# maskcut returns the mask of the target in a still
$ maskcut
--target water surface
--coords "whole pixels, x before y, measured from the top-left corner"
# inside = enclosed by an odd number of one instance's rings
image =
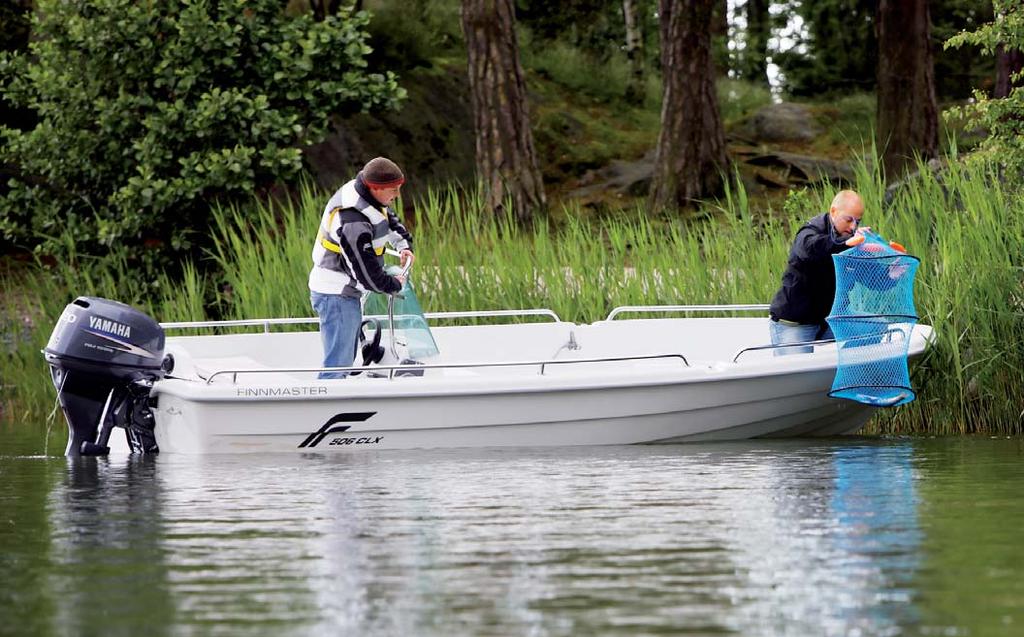
[[[0,430],[0,633],[20,634],[603,635],[1024,635],[1022,444],[1017,439],[884,440],[861,438],[661,446],[462,450],[333,454],[73,459],[43,456],[12,427]]]

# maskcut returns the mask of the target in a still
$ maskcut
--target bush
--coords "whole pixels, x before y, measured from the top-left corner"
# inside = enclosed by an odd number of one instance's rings
[[[989,135],[981,144],[976,155],[979,160],[995,159],[1014,174],[1020,174],[1024,169],[1024,87],[1020,86],[1024,78],[1024,73],[1017,72],[1011,79],[1014,87],[1006,98],[993,99],[981,91],[975,89],[973,103],[946,111],[947,123],[961,119],[969,126],[975,126],[988,130]],[[962,32],[946,42],[946,48],[956,48],[971,45],[980,47],[987,54],[995,54],[1002,48],[1009,50],[1024,50],[1024,8],[1017,0],[997,0],[992,4],[998,19],[971,32]]]
[[[0,56],[0,90],[13,103],[34,108],[39,122],[28,132],[0,127],[0,162],[14,165],[19,178],[10,181],[10,192],[0,199],[0,230],[7,237],[54,254],[61,249],[58,237],[70,230],[79,251],[123,253],[151,269],[162,257],[195,249],[195,238],[205,236],[210,201],[254,193],[298,174],[301,168],[301,147],[323,139],[330,114],[393,106],[403,95],[391,73],[372,73],[365,63],[367,14],[346,9],[318,23],[310,15],[286,16],[279,0],[224,0],[214,3],[179,0],[95,0],[89,1],[39,0],[33,24],[34,37],[29,53]]]
[[[375,17],[367,27],[373,52],[367,58],[371,65],[400,72],[422,67],[432,67],[437,59],[452,58],[465,59],[465,46],[461,30],[459,0],[402,0],[398,2],[376,2],[369,6]]]

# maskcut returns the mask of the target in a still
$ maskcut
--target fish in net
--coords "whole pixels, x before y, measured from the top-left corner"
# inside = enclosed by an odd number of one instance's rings
[[[862,243],[833,256],[836,278],[836,293],[832,309],[826,320],[835,336],[838,354],[837,372],[829,395],[875,406],[894,406],[912,401],[916,396],[910,383],[907,359],[912,332],[918,318],[914,305],[913,290],[914,277],[920,261],[874,233],[866,232]]]

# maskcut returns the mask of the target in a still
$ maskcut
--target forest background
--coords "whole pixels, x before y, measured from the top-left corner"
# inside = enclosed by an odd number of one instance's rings
[[[300,296],[311,227],[325,196],[374,155],[392,156],[410,176],[402,210],[423,246],[434,246],[424,272],[491,267],[505,248],[533,256],[522,264],[507,254],[501,281],[611,266],[634,275],[607,274],[618,286],[490,294],[439,274],[422,288],[427,302],[446,309],[475,309],[503,303],[554,305],[573,320],[597,320],[611,306],[637,302],[764,302],[777,282],[795,223],[824,210],[837,187],[860,189],[880,227],[934,266],[922,279],[921,313],[942,338],[921,369],[931,386],[926,399],[877,423],[880,431],[1020,431],[1019,343],[1021,338],[1021,227],[1018,219],[1021,8],[1019,2],[819,0],[576,0],[558,3],[500,0],[242,0],[169,2],[8,0],[0,9],[0,238],[7,358],[0,379],[9,413],[36,418],[46,392],[23,378],[46,375],[37,352],[61,306],[77,293],[106,295],[142,306],[162,319],[309,314]],[[673,272],[673,286],[645,276]],[[289,258],[274,264],[270,255],[284,245]]]

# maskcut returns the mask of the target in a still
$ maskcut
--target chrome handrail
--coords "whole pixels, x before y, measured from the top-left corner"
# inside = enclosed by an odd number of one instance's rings
[[[755,346],[744,348],[738,351],[731,362],[736,363],[739,357],[744,353],[750,351],[754,351],[785,348],[812,345],[823,345],[836,343],[838,339],[825,339],[821,340],[807,341],[789,343],[785,343]],[[870,340],[884,336],[888,336],[888,342],[892,342],[892,335],[898,333],[907,338],[908,336],[901,328],[890,328],[877,334],[866,334],[843,339],[842,343],[848,343],[860,340]]]
[[[286,325],[315,324],[319,322],[318,318],[310,317],[308,318],[281,318],[176,322],[165,322],[159,324],[164,330],[228,327],[264,326],[264,333],[270,333],[270,325]],[[430,319],[477,318],[496,317],[529,316],[546,316],[551,318],[556,322],[563,322],[554,311],[546,308],[512,310],[468,311],[436,312],[423,313],[425,318]],[[383,319],[384,315],[372,315],[363,318],[370,318]]]
[[[739,357],[743,354],[750,351],[755,351],[776,349],[814,345],[821,345],[835,343],[835,339],[825,339],[821,340],[805,341],[781,344],[773,344],[747,347],[738,351],[732,360],[733,364],[737,362]]]
[[[424,316],[429,319],[471,318],[492,317],[535,316],[546,316],[552,318],[554,322],[562,323],[563,321],[553,310],[546,308],[535,308],[531,309],[511,310],[458,311],[425,313]]]
[[[238,374],[249,373],[308,373],[352,371],[365,372],[380,370],[389,370],[389,379],[394,378],[395,371],[411,370],[476,368],[526,366],[540,365],[543,376],[545,366],[551,364],[565,364],[615,362],[669,358],[679,358],[689,368],[688,360],[681,354],[659,354],[653,355],[583,359],[573,359],[495,362],[401,365],[375,365],[371,367],[362,366],[308,368],[227,369],[215,371],[205,379],[207,385],[211,384],[214,378],[221,375],[233,375],[235,383]]]
[[[629,312],[658,313],[663,312],[701,312],[724,311],[766,311],[771,307],[767,304],[729,304],[725,305],[668,305],[646,306],[620,306],[613,309],[604,321],[612,321],[618,314]]]
[[[281,325],[314,324],[320,321],[316,318],[274,318],[272,319],[255,319],[181,322],[161,322],[159,326],[165,330],[222,327],[264,326],[264,332],[270,332],[269,325]]]

